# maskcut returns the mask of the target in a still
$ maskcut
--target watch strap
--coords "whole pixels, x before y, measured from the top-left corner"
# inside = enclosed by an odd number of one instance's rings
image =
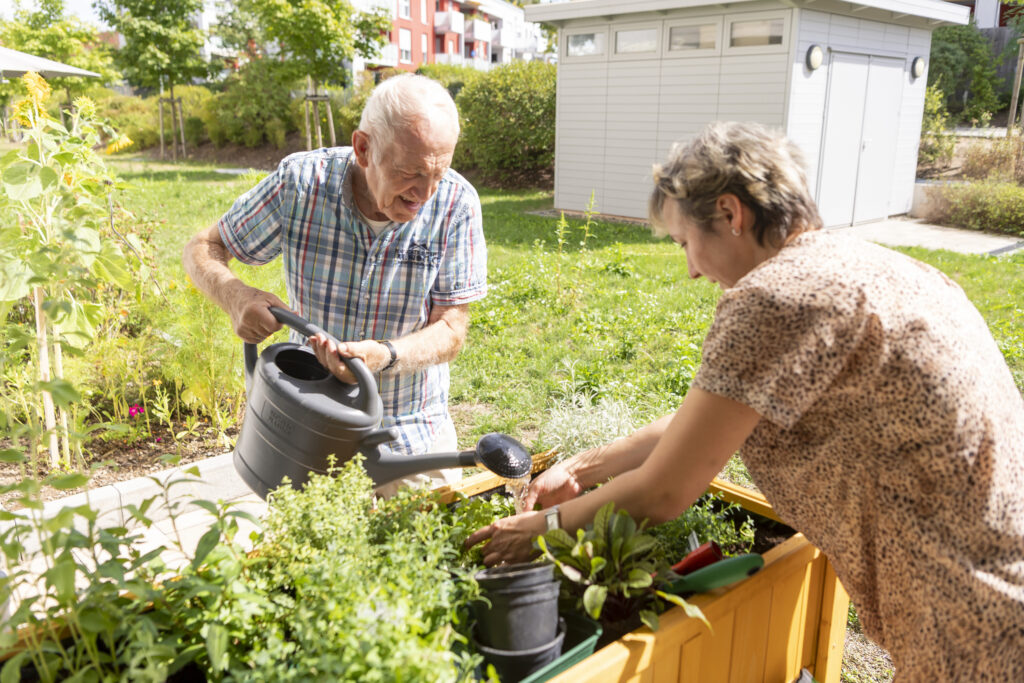
[[[557,504],[545,511],[545,516],[546,530],[550,531],[561,528],[560,523],[560,515],[559,506]]]
[[[388,350],[390,354],[390,361],[382,368],[381,372],[391,369],[397,362],[398,358],[396,350],[393,344],[387,340],[379,340],[379,343],[385,346]]]

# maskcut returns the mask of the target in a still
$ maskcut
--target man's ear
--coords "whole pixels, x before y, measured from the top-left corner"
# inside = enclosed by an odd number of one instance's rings
[[[370,139],[367,133],[356,129],[352,134],[352,145],[356,158],[357,162],[360,167],[365,169],[369,165],[370,143]]]

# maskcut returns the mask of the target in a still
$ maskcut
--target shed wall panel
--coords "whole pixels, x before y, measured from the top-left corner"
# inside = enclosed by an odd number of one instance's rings
[[[896,163],[894,167],[890,203],[890,214],[908,213],[911,207],[916,176],[923,111],[927,78],[926,74],[916,79],[910,77],[909,66],[915,56],[929,56],[931,35],[929,31],[922,29],[910,29],[908,39],[908,59],[902,96],[901,111],[897,141]]]

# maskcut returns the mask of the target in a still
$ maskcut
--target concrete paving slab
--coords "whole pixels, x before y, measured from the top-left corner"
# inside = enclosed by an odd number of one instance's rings
[[[887,220],[872,222],[848,227],[830,228],[834,232],[856,236],[866,240],[889,246],[923,247],[930,249],[941,249],[970,254],[981,254],[995,255],[1012,253],[1024,248],[1024,240],[1015,236],[960,229],[930,224],[915,219],[892,218]]]

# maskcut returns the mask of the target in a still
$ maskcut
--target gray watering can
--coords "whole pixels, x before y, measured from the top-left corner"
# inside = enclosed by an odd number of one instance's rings
[[[263,499],[288,476],[293,487],[301,488],[312,472],[327,473],[329,457],[334,455],[336,467],[360,452],[365,456],[364,467],[376,485],[432,469],[482,466],[507,479],[527,476],[533,463],[527,450],[517,441],[504,434],[486,434],[473,450],[400,457],[385,445],[398,437],[395,429],[381,429],[382,404],[374,377],[360,358],[341,358],[358,381],[354,386],[340,381],[321,364],[309,347],[291,342],[271,344],[259,355],[255,344],[245,343],[244,350],[247,401],[245,416],[234,450],[233,465],[245,483]],[[269,307],[276,319],[307,337],[322,333],[339,343],[325,331],[285,308]]]

